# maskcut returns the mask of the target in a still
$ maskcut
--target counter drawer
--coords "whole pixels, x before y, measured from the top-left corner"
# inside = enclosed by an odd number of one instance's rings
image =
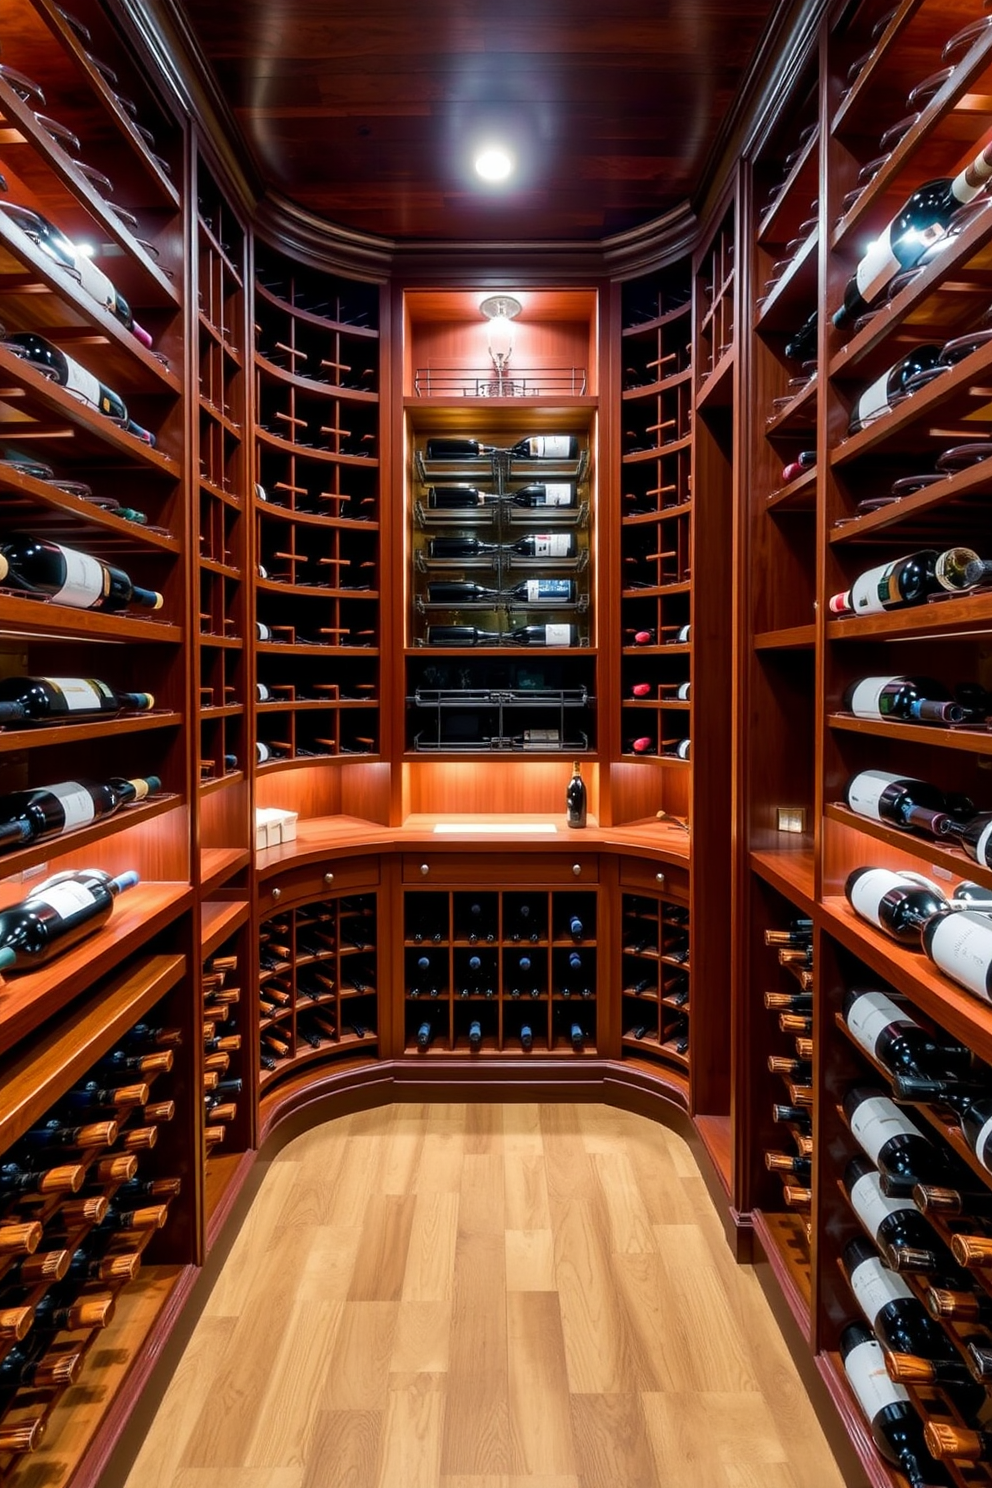
[[[622,887],[662,894],[687,903],[689,895],[689,873],[686,867],[657,860],[625,857],[620,859],[620,883]]]
[[[534,853],[504,850],[483,855],[476,853],[438,852],[431,850],[419,854],[407,853],[403,855],[402,876],[404,884],[449,885],[469,888],[482,885],[512,890],[524,886],[595,884],[599,878],[599,858],[595,853]]]
[[[281,873],[261,882],[258,895],[259,911],[263,917],[273,910],[353,891],[377,887],[380,880],[379,857],[371,857],[341,860],[330,857],[323,863],[304,866]]]

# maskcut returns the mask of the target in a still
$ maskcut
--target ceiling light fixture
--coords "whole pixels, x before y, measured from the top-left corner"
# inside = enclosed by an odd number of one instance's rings
[[[514,168],[514,160],[509,151],[501,145],[490,144],[483,147],[475,157],[475,170],[482,179],[491,183],[499,183],[508,179]]]

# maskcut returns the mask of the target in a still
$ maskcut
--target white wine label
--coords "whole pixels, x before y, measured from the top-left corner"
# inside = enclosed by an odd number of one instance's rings
[[[89,791],[77,782],[66,782],[49,787],[50,792],[61,804],[64,817],[65,830],[93,821],[95,817],[95,804]]]
[[[690,758],[690,739],[686,739],[679,741],[676,750],[676,756],[681,759],[686,759]]]
[[[679,685],[678,690],[676,695],[678,700],[688,700],[690,697],[690,688],[691,684],[688,681]]]
[[[911,1199],[888,1197],[881,1192],[879,1173],[871,1172],[860,1177],[852,1188],[850,1196],[853,1209],[872,1238],[876,1238],[881,1224],[892,1214],[909,1211],[919,1211]]]
[[[901,266],[891,248],[891,223],[871,245],[859,264],[855,274],[855,281],[862,299],[869,304],[877,297],[889,282],[899,271]]]
[[[528,602],[555,600],[567,601],[571,591],[571,580],[538,579],[525,581],[526,592],[525,597]]]
[[[79,274],[82,287],[89,295],[106,309],[113,311],[117,297],[115,288],[108,276],[89,258],[80,252],[76,255],[76,268]]]
[[[106,570],[100,562],[86,554],[57,545],[65,566],[65,575],[63,584],[51,597],[58,603],[77,608],[90,608],[105,595]]]
[[[568,507],[573,505],[571,484],[566,483],[546,483],[544,488],[545,492],[545,505],[552,506]]]
[[[848,788],[848,801],[851,809],[861,815],[878,821],[882,819],[879,807],[880,800],[888,786],[907,778],[894,773],[872,770],[862,772],[853,779]]]
[[[894,888],[907,886],[897,874],[887,868],[869,869],[857,879],[850,892],[850,900],[855,911],[880,929],[884,928],[879,913],[880,904],[888,892]]]
[[[571,627],[566,624],[547,624],[545,628],[545,643],[549,646],[569,646],[571,642]]]
[[[859,397],[852,414],[852,424],[866,425],[876,419],[888,409],[888,385],[889,371],[885,373],[870,384]]]
[[[877,1257],[870,1257],[855,1267],[850,1277],[852,1290],[867,1319],[873,1325],[878,1314],[887,1304],[895,1300],[911,1299],[914,1295],[901,1276],[891,1270]]]
[[[860,575],[853,583],[850,590],[850,606],[855,614],[871,614],[884,612],[886,606],[898,603],[900,598],[898,590],[892,582],[903,560],[901,558],[888,564],[879,566]]]
[[[533,537],[533,556],[556,558],[569,556],[571,549],[571,534],[540,534]]]
[[[261,683],[256,683],[257,696],[257,700],[261,702],[270,700],[270,692],[268,686]]]
[[[905,1019],[896,1004],[881,991],[866,991],[853,1003],[847,1018],[847,1025],[854,1038],[866,1051],[874,1056],[876,1043],[883,1031],[894,1023],[912,1027],[910,1020]]]
[[[530,438],[528,442],[531,456],[538,458],[568,458],[571,444],[571,436],[565,435],[554,436],[535,436]]]
[[[78,882],[70,881],[57,884],[29,896],[30,904],[45,904],[64,920],[96,903],[96,896],[89,888]]]
[[[47,677],[40,679],[59,692],[64,701],[67,711],[87,711],[99,708],[103,699],[112,696],[110,689],[103,684],[92,680],[74,678]]]
[[[559,730],[555,728],[533,728],[524,731],[523,739],[524,747],[532,749],[541,749],[550,746],[558,747],[560,740]]]
[[[859,1144],[872,1161],[876,1163],[882,1149],[891,1138],[903,1135],[920,1136],[919,1131],[888,1097],[870,1097],[861,1102],[850,1117],[851,1130]]]
[[[96,410],[100,410],[102,406],[101,385],[96,377],[70,357],[66,356],[67,373],[66,388]]]
[[[867,1419],[870,1423],[878,1413],[889,1406],[910,1401],[910,1396],[905,1387],[891,1380],[886,1370],[883,1351],[877,1341],[872,1339],[858,1345],[850,1352],[844,1362],[845,1373]]]
[[[974,1145],[975,1152],[979,1160],[986,1170],[992,1172],[992,1116],[985,1121],[980,1131]]]
[[[992,843],[992,819],[981,832],[975,846],[975,852],[976,860],[984,866],[992,866],[992,861],[989,856],[990,843]]]
[[[989,988],[989,972],[992,965],[992,919],[975,911],[962,911],[949,914],[935,924],[932,933],[927,936],[927,953],[940,970],[971,992],[986,1001],[992,1001]]]
[[[854,689],[851,699],[851,711],[856,716],[866,718],[882,716],[880,701],[886,687],[898,678],[891,676],[865,677]]]

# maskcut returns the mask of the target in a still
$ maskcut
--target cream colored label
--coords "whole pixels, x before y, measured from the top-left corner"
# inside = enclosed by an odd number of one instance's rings
[[[882,1149],[891,1138],[903,1135],[920,1136],[918,1130],[889,1098],[881,1096],[866,1098],[851,1115],[850,1124],[853,1135],[871,1160],[876,1163]]]
[[[105,572],[101,563],[88,555],[56,544],[65,564],[65,579],[62,585],[51,597],[58,603],[77,608],[90,608],[105,595]]]
[[[910,1401],[910,1396],[905,1387],[891,1380],[886,1370],[883,1351],[876,1340],[868,1340],[852,1349],[844,1362],[845,1372],[864,1413],[869,1423],[885,1407]]]
[[[63,809],[65,829],[69,829],[92,821],[95,817],[95,806],[90,792],[76,782],[66,782],[49,787],[50,793],[58,799]]]

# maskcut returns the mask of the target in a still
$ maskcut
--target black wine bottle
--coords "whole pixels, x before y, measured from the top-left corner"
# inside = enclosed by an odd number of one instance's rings
[[[116,778],[104,783],[71,781],[14,793],[0,797],[0,851],[8,850],[18,845],[58,835],[115,813],[125,805],[143,800],[161,788],[159,777],[151,776],[144,779],[127,780]]]
[[[29,332],[18,332],[7,336],[4,343],[32,365],[41,369],[49,378],[75,396],[87,406],[123,424],[128,422],[128,411],[122,398],[113,390],[100,383],[97,378],[79,363],[42,336]]]
[[[974,199],[992,175],[992,160],[988,147],[958,175],[928,181],[916,188],[863,256],[845,290],[843,305],[833,314],[834,325],[843,329],[875,302],[898,273],[916,264],[933,244],[943,237],[953,213],[962,205]]]
[[[859,575],[848,590],[836,593],[829,600],[830,613],[836,615],[860,615],[875,614],[922,604],[933,594],[942,592],[961,593],[976,585],[974,564],[981,561],[973,550],[965,547],[955,547],[944,550],[924,549],[872,568]]]
[[[524,1051],[530,1050],[533,1046],[533,1030],[530,1024],[524,1023],[520,1026],[519,1036],[521,1047]]]
[[[871,820],[883,822],[906,831],[917,830],[939,839],[956,831],[958,826],[948,812],[946,799],[941,791],[923,781],[880,770],[865,770],[852,777],[845,789],[845,801],[852,811]]]
[[[552,434],[526,437],[509,447],[508,453],[514,459],[548,459],[557,460],[578,458],[579,452],[579,442],[577,437],[571,435]]]
[[[896,675],[866,677],[851,685],[845,694],[843,707],[859,718],[891,718],[907,722],[961,723],[965,718],[965,709],[953,700],[950,692],[939,683],[930,679]]]
[[[886,1266],[868,1241],[859,1237],[848,1242],[841,1255],[853,1294],[879,1342],[891,1352],[918,1356],[925,1359],[954,1359],[960,1364],[960,1357],[944,1331],[934,1320],[900,1274]]]
[[[428,1050],[433,1039],[433,1024],[428,1020],[424,1020],[419,1026],[416,1032],[416,1044],[418,1049],[422,1051]]]
[[[919,875],[866,866],[853,869],[845,882],[845,893],[853,909],[865,919],[897,940],[919,947],[921,931],[931,918],[949,908],[947,901],[936,886]],[[992,923],[988,925],[992,936]]]
[[[45,1195],[79,1192],[86,1175],[86,1168],[77,1164],[67,1164],[40,1170],[26,1167],[12,1161],[0,1162],[0,1202],[22,1195]]]
[[[73,242],[40,213],[8,201],[1,201],[0,207],[52,260],[71,273],[86,294],[111,313],[146,347],[151,347],[152,339],[148,332],[134,321],[129,304],[107,275],[95,264],[90,254],[81,252]]]
[[[815,309],[803,324],[790,337],[786,342],[783,349],[787,359],[801,363],[815,360],[817,353],[818,313]]]
[[[978,910],[955,910],[945,906],[943,912],[938,912],[927,923],[922,933],[923,949],[934,964],[946,975],[985,1002],[992,1001],[992,917]]]
[[[573,647],[579,644],[577,627],[564,624],[547,624],[517,627],[508,631],[489,631],[469,626],[429,626],[426,634],[429,646],[460,648],[479,646],[500,646],[504,645],[554,647]]]
[[[847,1027],[858,1044],[894,1077],[906,1076],[924,1080],[942,1080],[966,1069],[970,1060],[970,1051],[963,1044],[939,1044],[885,992],[875,989],[850,989],[845,996],[844,1015]]]
[[[463,581],[430,581],[427,587],[428,603],[458,605],[481,603],[495,605],[515,600],[528,604],[572,604],[576,598],[576,587],[574,581],[561,579],[533,579],[524,581],[508,589],[501,590]]]
[[[955,1171],[943,1151],[928,1139],[884,1092],[876,1087],[854,1086],[844,1096],[843,1109],[853,1135],[862,1149],[880,1173],[882,1192],[890,1197],[909,1197],[917,1183],[939,1183]]]
[[[992,1431],[943,1421],[927,1420],[924,1430],[924,1440],[928,1451],[934,1459],[941,1462],[948,1460],[974,1462],[986,1462],[992,1459]]]
[[[919,374],[939,365],[940,345],[929,343],[915,347],[861,392],[852,408],[848,433],[854,434],[866,428],[896,405],[906,394],[911,380]]]
[[[567,824],[569,828],[585,828],[587,824],[587,796],[585,784],[582,778],[580,761],[573,764],[573,774],[566,789],[566,804]]]
[[[519,556],[529,558],[562,559],[575,557],[578,551],[575,535],[571,532],[527,534],[510,544],[491,543],[469,536],[434,537],[428,540],[428,556],[433,559],[446,560],[465,559],[498,554]]]
[[[516,505],[525,508],[573,508],[576,504],[576,487],[568,482],[547,482],[530,484],[518,488],[509,494],[509,500]]]
[[[39,537],[18,536],[0,542],[0,585],[49,598],[55,603],[75,608],[120,611],[132,604],[155,610],[162,607],[163,599],[161,593],[135,586],[124,571],[82,552]]]
[[[481,1048],[482,1042],[482,1026],[480,1020],[474,1019],[469,1023],[468,1036],[469,1047],[474,1050]]]
[[[934,1462],[924,1444],[923,1425],[906,1389],[889,1378],[882,1349],[869,1328],[859,1323],[846,1325],[840,1336],[840,1353],[847,1379],[869,1426],[871,1436],[882,1457],[905,1475],[911,1488],[950,1488],[951,1481],[942,1467]]]
[[[0,912],[0,970],[30,970],[57,956],[102,926],[110,917],[116,896],[139,882],[139,875],[132,870],[113,877],[98,869],[64,871],[37,885],[25,899]]]
[[[148,693],[116,692],[103,682],[95,679],[63,677],[30,677],[16,676],[0,679],[0,723],[82,719],[95,715],[113,716],[127,710],[146,711],[154,707],[154,697]]]
[[[953,829],[960,843],[971,858],[984,867],[992,867],[992,812],[976,813],[968,822],[955,824]]]

